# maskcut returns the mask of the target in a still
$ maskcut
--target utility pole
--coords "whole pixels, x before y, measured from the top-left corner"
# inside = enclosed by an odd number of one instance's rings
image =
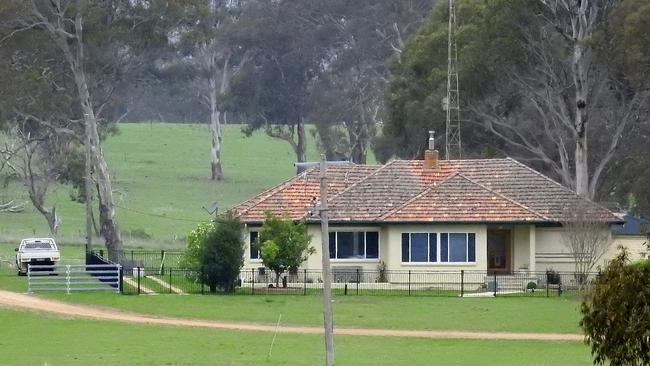
[[[327,165],[346,165],[351,163],[347,161],[326,161],[325,155],[322,153],[320,163],[311,162],[297,163],[293,164],[298,167],[310,168],[318,164],[320,169],[320,204],[317,210],[319,214],[321,226],[321,240],[323,291],[323,304],[324,330],[326,353],[326,366],[334,366],[335,362],[333,323],[332,293],[331,288],[331,273],[329,243],[328,201],[327,172]]]
[[[458,64],[457,42],[456,37],[457,32],[456,11],[455,0],[449,0],[448,52],[447,94],[443,102],[443,107],[446,111],[446,131],[445,160],[456,159],[461,159],[461,125],[460,116]]]
[[[86,262],[89,260],[92,250],[92,237],[93,233],[92,212],[92,191],[91,176],[92,168],[91,135],[89,126],[86,123],[85,130],[85,166],[84,179],[85,183],[84,187],[86,214],[86,240],[85,244]]]

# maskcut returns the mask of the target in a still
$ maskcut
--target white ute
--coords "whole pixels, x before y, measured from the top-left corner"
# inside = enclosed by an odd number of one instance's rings
[[[22,240],[19,247],[15,249],[16,253],[16,264],[18,275],[23,275],[27,274],[28,266],[29,264],[40,265],[55,265],[60,259],[60,253],[55,242],[52,238],[30,238]]]

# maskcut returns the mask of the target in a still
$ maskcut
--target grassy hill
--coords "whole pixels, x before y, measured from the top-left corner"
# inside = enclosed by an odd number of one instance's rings
[[[198,222],[210,219],[203,207],[217,201],[221,210],[228,208],[263,190],[291,177],[295,172],[293,165],[295,158],[288,143],[272,139],[259,132],[247,138],[240,132],[240,125],[229,125],[224,127],[223,164],[226,180],[221,182],[210,181],[209,149],[210,145],[209,131],[206,125],[137,123],[120,125],[120,134],[108,139],[104,147],[114,180],[115,196],[118,206],[118,219],[126,244],[152,246],[157,248],[183,246],[183,238]],[[50,196],[50,202],[55,203],[62,220],[58,241],[71,242],[84,242],[84,206],[70,200],[71,187],[57,186]],[[26,235],[49,235],[45,220],[29,205],[25,212],[17,214],[0,213],[0,242],[13,242]],[[27,201],[27,197],[21,186],[16,183],[0,194],[0,199],[19,196]],[[317,161],[319,153],[311,136],[308,145],[308,159]]]

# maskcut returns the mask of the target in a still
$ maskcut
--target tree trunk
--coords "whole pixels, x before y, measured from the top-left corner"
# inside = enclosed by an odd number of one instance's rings
[[[588,158],[587,141],[587,125],[588,121],[587,106],[587,99],[586,76],[584,50],[582,43],[584,40],[578,34],[574,39],[574,47],[572,67],[575,89],[575,119],[574,126],[576,134],[575,167],[575,189],[577,194],[584,197],[589,197],[589,192]]]
[[[217,98],[216,81],[212,77],[210,80],[211,87],[210,96],[210,118],[211,146],[211,180],[218,181],[224,179],[224,176],[221,164],[221,153],[222,131],[220,121],[220,117],[221,113],[217,106]]]
[[[116,212],[113,197],[112,183],[107,163],[104,158],[97,127],[97,122],[91,102],[85,75],[81,65],[80,59],[72,68],[80,100],[81,107],[84,114],[85,128],[85,133],[88,135],[90,143],[90,151],[99,197],[100,233],[104,238],[106,247],[110,253],[114,251],[119,251],[123,250],[121,236],[116,219]]]
[[[296,158],[298,162],[306,162],[306,135],[305,131],[304,122],[301,117],[296,126],[298,140],[294,147]],[[297,169],[297,174],[299,174],[306,170],[306,168],[298,166]]]
[[[224,94],[227,88],[229,63],[230,56],[227,56],[223,64],[220,86],[217,81],[216,67],[212,72],[209,82],[210,86],[210,113],[211,147],[211,179],[217,181],[225,179],[223,172],[221,162],[222,132],[221,120],[223,115],[225,119],[225,114],[220,111],[218,105],[218,97]]]
[[[209,287],[209,292],[212,293],[216,293],[217,291],[217,286],[213,284],[210,284]]]

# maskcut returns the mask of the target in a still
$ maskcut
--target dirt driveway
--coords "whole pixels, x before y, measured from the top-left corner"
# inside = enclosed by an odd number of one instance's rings
[[[270,332],[305,334],[320,334],[324,331],[320,327],[272,325],[249,323],[161,317],[132,313],[111,309],[72,304],[53,300],[45,299],[32,295],[22,294],[0,290],[0,307],[22,309],[40,312],[44,312],[72,317],[77,317],[133,323],[219,329]],[[408,330],[386,329],[352,328],[335,328],[335,334],[342,335],[393,337],[405,337],[435,339],[475,339],[508,340],[563,341],[583,341],[583,336],[578,334],[483,332],[443,330]]]

